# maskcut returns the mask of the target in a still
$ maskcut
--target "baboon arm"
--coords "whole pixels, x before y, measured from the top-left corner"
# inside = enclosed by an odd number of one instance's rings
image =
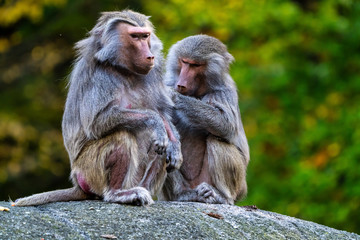
[[[175,142],[179,142],[179,135],[176,130],[176,129],[172,123],[168,121],[167,121],[165,117],[162,117],[166,131],[170,141]]]
[[[236,129],[234,122],[237,121],[233,113],[232,109],[226,105],[230,104],[223,104],[218,101],[213,101],[209,103],[190,97],[178,94],[177,99],[175,105],[177,110],[180,111],[181,115],[180,117],[185,117],[191,127],[203,129],[216,136],[225,138],[229,140],[232,134],[234,134]]]
[[[169,144],[167,148],[167,171],[170,172],[174,170],[175,169],[179,169],[183,161],[181,150],[180,136],[178,132],[172,122],[163,117],[163,120],[164,124],[169,140]]]
[[[110,105],[99,112],[89,124],[85,126],[85,131],[87,135],[96,139],[100,138],[116,129],[120,129],[132,130],[136,130],[136,131],[150,127],[156,131],[161,131],[165,134],[165,128],[162,122],[162,118],[158,114],[153,111],[149,110],[145,110],[129,109],[120,107],[116,105]]]

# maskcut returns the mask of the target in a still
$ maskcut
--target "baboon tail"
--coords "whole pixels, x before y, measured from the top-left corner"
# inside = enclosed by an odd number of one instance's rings
[[[89,196],[82,191],[82,190],[77,187],[74,187],[66,189],[52,191],[36,194],[26,197],[18,199],[13,203],[12,202],[12,206],[33,206],[40,205],[53,202],[60,202],[69,201],[84,200],[89,199]]]

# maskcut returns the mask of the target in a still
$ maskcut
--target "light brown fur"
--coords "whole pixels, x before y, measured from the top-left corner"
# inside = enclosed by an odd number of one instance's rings
[[[127,152],[132,160],[121,188],[124,189],[129,189],[136,186],[139,180],[133,177],[138,175],[140,162],[138,154],[138,146],[134,136],[125,131],[120,131],[106,137],[99,141],[92,141],[87,144],[72,165],[71,178],[74,185],[78,185],[76,175],[82,173],[86,181],[91,188],[91,192],[99,196],[103,196],[109,189],[103,186],[108,186],[110,170],[105,167],[105,163],[108,157],[115,147],[120,146]]]
[[[234,199],[238,200],[245,197],[247,192],[246,175],[246,169],[247,165],[244,161],[239,161],[239,159],[243,159],[238,149],[234,145],[219,141],[213,137],[208,137],[207,142],[207,149],[209,165],[209,171],[212,183],[221,193],[227,200],[229,203],[233,204]]]

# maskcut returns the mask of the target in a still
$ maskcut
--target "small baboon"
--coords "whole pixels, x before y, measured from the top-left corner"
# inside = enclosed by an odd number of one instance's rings
[[[104,12],[93,29],[89,33],[88,37],[77,43],[76,47],[78,56],[75,62],[68,86],[68,92],[62,124],[64,143],[71,162],[71,179],[73,183],[73,188],[42,193],[19,199],[13,204],[17,206],[36,205],[52,202],[99,198],[109,202],[143,205],[147,205],[153,202],[151,195],[155,195],[161,188],[168,171],[180,168],[182,159],[179,136],[171,121],[173,103],[163,81],[163,69],[162,42],[156,37],[152,24],[145,15],[128,10],[119,12]]]
[[[172,93],[176,110],[174,122],[180,134],[183,158],[183,164],[180,169],[169,174],[166,180],[162,191],[159,195],[159,200],[190,201],[224,204],[234,204],[234,201],[242,198],[247,194],[246,169],[250,158],[248,145],[243,126],[241,120],[236,86],[229,73],[229,64],[233,61],[233,57],[227,50],[226,46],[216,38],[204,35],[196,35],[184,39],[176,43],[170,48],[167,60],[165,80],[169,86],[176,90]]]

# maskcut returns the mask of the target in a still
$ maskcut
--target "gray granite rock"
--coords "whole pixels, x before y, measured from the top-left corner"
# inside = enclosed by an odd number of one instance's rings
[[[218,205],[195,203],[158,202],[148,207],[140,207],[106,203],[99,201],[83,201],[81,202],[55,203],[34,207],[12,207],[6,202],[0,202],[0,206],[9,208],[10,212],[0,211],[0,239],[115,239],[253,239],[360,239],[360,235],[338,230],[314,223],[250,207],[241,207],[225,205]]]

